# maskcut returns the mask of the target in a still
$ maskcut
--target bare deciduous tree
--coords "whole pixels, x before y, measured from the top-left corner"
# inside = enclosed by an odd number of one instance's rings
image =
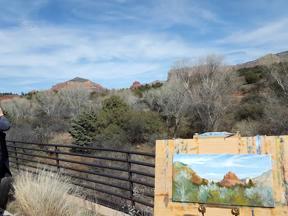
[[[232,104],[232,95],[237,86],[232,72],[229,67],[224,65],[221,57],[213,55],[204,58],[196,64],[190,64],[184,61],[176,63],[172,70],[176,73],[178,78],[182,81],[183,85],[187,92],[190,99],[193,110],[200,118],[206,131],[213,131],[217,130],[221,119],[225,113]]]
[[[59,98],[54,92],[48,91],[42,91],[44,92],[40,92],[35,95],[35,99],[37,103],[37,109],[42,112],[43,112],[48,116],[59,116],[58,110],[59,112],[59,107],[60,103]]]
[[[287,117],[288,113],[287,104],[282,100],[272,95],[273,96],[269,95],[271,96],[266,98],[266,105],[264,110],[265,116],[267,122],[265,126],[266,126],[266,130],[265,132],[269,134],[286,134],[288,131],[287,124],[288,126],[288,121]],[[262,127],[263,129],[263,124]]]
[[[82,88],[75,88],[71,89],[63,89],[58,92],[58,96],[61,103],[62,109],[62,115],[68,114],[70,116],[78,115],[84,110],[90,107],[91,107],[91,102],[89,98],[91,93],[89,90]]]
[[[288,64],[286,63],[281,63],[277,64],[273,64],[268,67],[269,69],[270,75],[271,75],[273,80],[274,80],[281,91],[283,93],[284,97],[288,99]]]
[[[139,103],[140,102],[139,97],[138,97],[129,89],[124,89],[120,90],[112,90],[108,96],[110,96],[114,95],[120,97],[126,103],[131,107],[134,109],[139,110],[141,107]]]
[[[16,121],[20,119],[27,118],[31,116],[34,108],[32,103],[28,100],[25,98],[15,98],[17,99],[7,100],[2,102],[1,105],[4,109],[4,110],[8,112],[11,118]]]
[[[167,128],[172,128],[172,131],[170,132],[174,138],[176,138],[179,127],[187,111],[189,105],[186,92],[183,86],[179,80],[175,79],[162,86],[160,89],[152,90],[144,94],[144,99],[152,109],[160,113],[166,120],[166,124]]]

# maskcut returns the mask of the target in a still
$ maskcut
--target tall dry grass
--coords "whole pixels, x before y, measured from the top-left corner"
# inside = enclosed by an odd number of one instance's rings
[[[11,205],[16,215],[23,216],[71,216],[84,215],[83,210],[72,201],[71,197],[68,196],[68,192],[76,193],[75,186],[69,183],[69,178],[64,177],[58,174],[42,169],[38,171],[38,175],[34,175],[28,172],[23,172],[16,176],[14,184],[15,192],[15,201]]]

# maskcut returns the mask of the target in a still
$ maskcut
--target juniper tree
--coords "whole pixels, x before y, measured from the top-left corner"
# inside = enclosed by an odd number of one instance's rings
[[[97,116],[96,112],[93,111],[89,112],[85,112],[81,114],[71,122],[71,128],[69,132],[72,136],[74,139],[76,144],[82,146],[87,146],[93,142],[98,131],[96,130],[98,129],[97,124]]]

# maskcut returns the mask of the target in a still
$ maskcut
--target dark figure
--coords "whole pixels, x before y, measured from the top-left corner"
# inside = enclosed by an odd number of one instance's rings
[[[11,187],[11,175],[12,177],[9,167],[9,161],[7,148],[6,143],[6,134],[3,132],[9,130],[10,126],[11,126],[10,123],[4,115],[2,110],[0,107],[0,216],[2,215],[7,203],[8,198],[8,194]]]

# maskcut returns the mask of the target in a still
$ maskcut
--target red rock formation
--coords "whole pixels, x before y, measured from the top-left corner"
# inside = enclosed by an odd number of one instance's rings
[[[140,82],[138,81],[134,81],[130,88],[130,89],[134,90],[140,88],[142,86]]]
[[[81,88],[87,89],[96,92],[100,92],[105,90],[106,89],[99,84],[93,82],[89,80],[77,77],[73,79],[65,82],[54,85],[51,89],[51,90],[56,91],[58,91],[62,89],[66,89]]]
[[[228,172],[224,177],[222,181],[218,183],[223,187],[232,187],[238,185],[244,185],[244,183],[232,172]]]
[[[180,172],[184,172],[187,173],[188,176],[190,176],[190,180],[192,183],[197,185],[208,184],[208,180],[205,179],[200,177],[197,173],[192,170],[192,169],[185,165],[180,162],[175,162],[173,165],[173,178],[175,178]]]
[[[8,100],[12,100],[12,99],[20,97],[17,95],[2,95],[4,96],[0,96],[0,101]]]

